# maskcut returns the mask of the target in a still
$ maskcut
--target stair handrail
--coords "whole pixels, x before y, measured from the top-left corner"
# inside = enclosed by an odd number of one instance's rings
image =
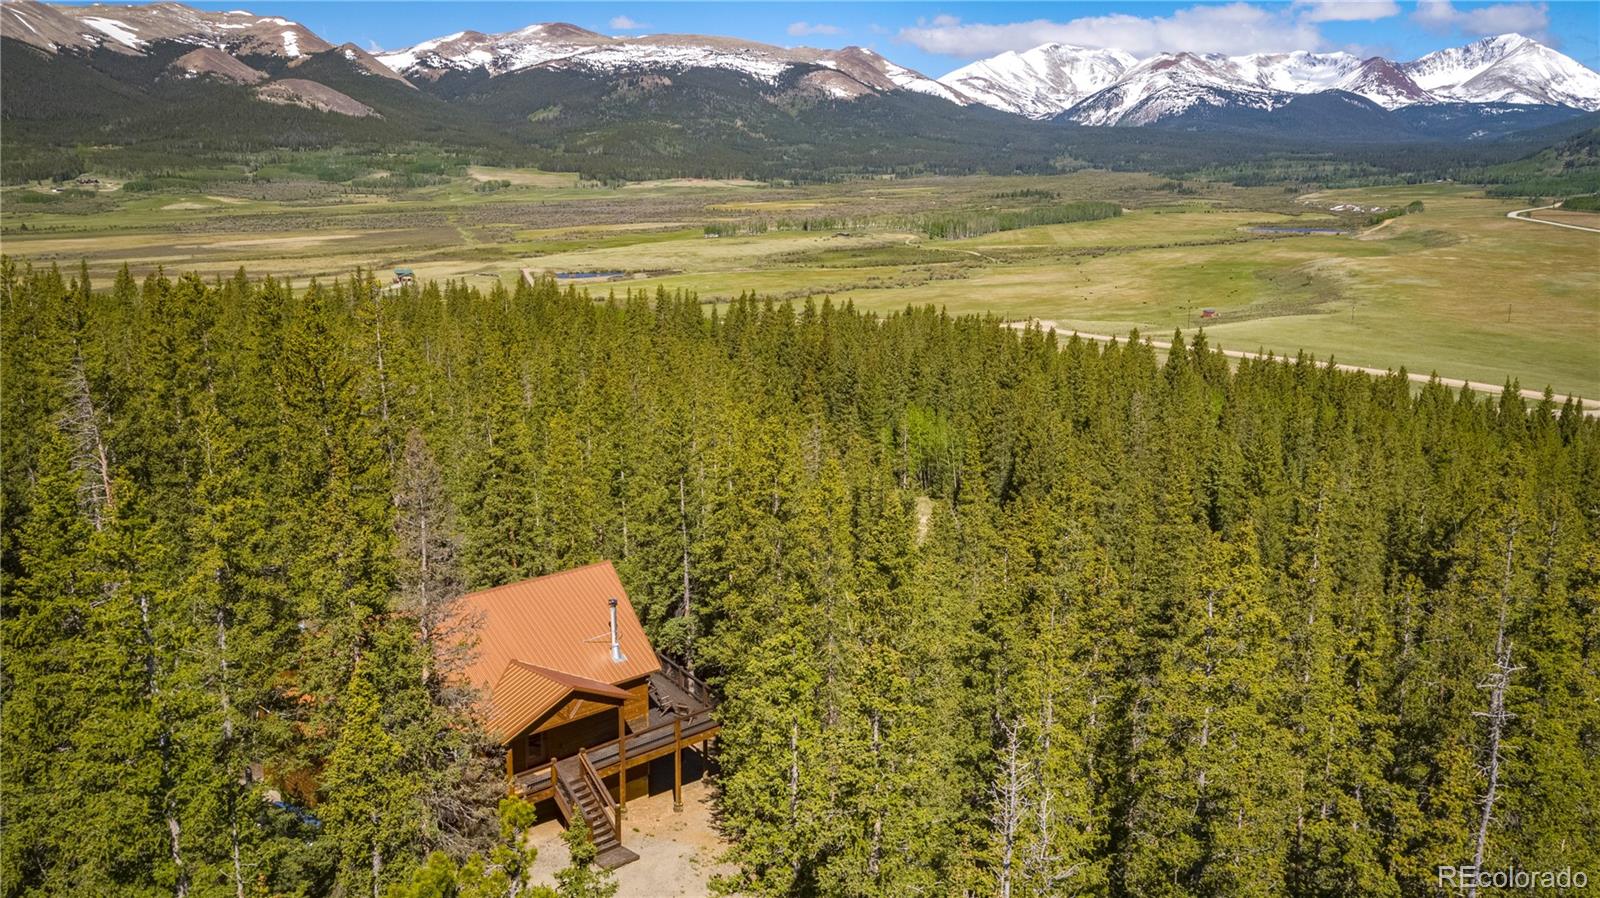
[[[582,773],[604,809],[608,810],[613,822],[615,836],[620,844],[622,837],[622,822],[617,803],[611,796],[602,779],[588,757],[587,749],[581,749],[579,753],[579,762]],[[619,789],[626,787],[626,771],[619,771]]]
[[[555,759],[552,759],[550,766],[553,798],[560,812],[565,819],[570,822],[573,812],[572,805],[567,794],[568,785],[560,779]]]

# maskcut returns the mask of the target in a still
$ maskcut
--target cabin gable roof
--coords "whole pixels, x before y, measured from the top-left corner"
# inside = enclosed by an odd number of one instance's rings
[[[461,600],[461,616],[468,624],[463,629],[476,641],[474,658],[464,671],[467,680],[486,694],[490,732],[505,743],[576,693],[616,702],[628,697],[619,684],[637,681],[661,668],[611,562],[600,563],[469,594]],[[617,629],[622,661],[612,660],[609,599],[617,599]]]

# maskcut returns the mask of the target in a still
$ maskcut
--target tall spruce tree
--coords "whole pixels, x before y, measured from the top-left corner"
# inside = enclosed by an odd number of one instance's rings
[[[548,281],[483,292],[461,282],[379,293],[365,276],[294,290],[276,280],[119,275],[105,284],[0,260],[0,674],[0,872],[5,894],[250,895],[432,889],[414,894],[512,895],[526,864],[494,822],[504,759],[478,728],[452,601],[458,593],[604,557],[614,560],[653,640],[710,680],[720,701],[715,799],[737,890],[760,895],[1430,895],[1440,861],[1580,866],[1597,858],[1596,697],[1600,425],[1576,408],[1338,371],[1306,356],[1225,363],[1200,335],[1161,356],[1137,334],[1108,346],[921,308],[878,317],[827,302],[792,305],[745,295],[707,315],[695,296],[662,291],[596,300]]]

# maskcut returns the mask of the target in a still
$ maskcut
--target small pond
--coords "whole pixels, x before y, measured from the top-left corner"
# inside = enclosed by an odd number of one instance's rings
[[[1295,226],[1257,226],[1249,229],[1252,233],[1269,234],[1290,234],[1313,235],[1323,235],[1336,236],[1345,233],[1335,228]]]

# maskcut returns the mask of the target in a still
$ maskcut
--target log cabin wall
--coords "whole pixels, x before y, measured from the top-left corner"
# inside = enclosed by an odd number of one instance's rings
[[[617,703],[574,696],[510,742],[511,772],[516,773],[548,763],[550,758],[564,758],[577,754],[580,749],[612,741],[618,737]],[[642,728],[648,723],[649,701],[648,678],[621,685],[629,694],[629,698],[620,704],[631,730]],[[634,773],[630,771],[629,796],[636,794],[632,781]]]

